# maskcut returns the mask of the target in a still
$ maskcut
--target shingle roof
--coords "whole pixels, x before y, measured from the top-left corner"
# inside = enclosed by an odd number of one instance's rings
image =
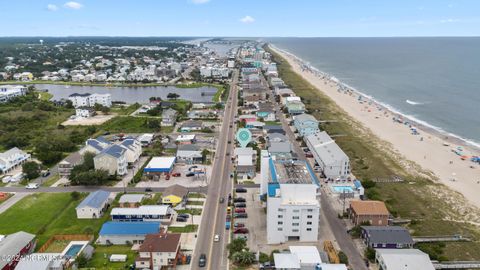
[[[405,244],[415,244],[408,230],[400,226],[362,226],[362,228],[367,234],[369,238],[371,243],[382,243],[386,244],[390,243]]]
[[[188,189],[183,186],[179,185],[173,185],[165,189],[165,190],[162,194],[166,196],[170,195],[174,195],[179,197],[183,197],[187,195],[188,193]]]
[[[144,241],[139,250],[139,252],[176,252],[179,245],[180,239],[181,234],[173,233],[166,233],[164,234],[150,234],[146,236]]]
[[[142,235],[158,233],[160,226],[160,222],[116,222],[111,221],[104,223],[98,235]]]
[[[351,208],[355,211],[356,214],[361,215],[389,215],[389,213],[386,207],[384,202],[378,201],[351,201],[350,204]]]
[[[110,195],[110,192],[105,191],[101,190],[97,190],[97,191],[91,193],[75,208],[77,209],[88,206],[88,207],[97,208],[101,208],[108,199]]]

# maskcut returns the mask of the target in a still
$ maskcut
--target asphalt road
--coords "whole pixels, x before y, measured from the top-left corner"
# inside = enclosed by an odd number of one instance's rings
[[[233,152],[235,124],[233,120],[237,111],[237,96],[238,70],[235,70],[232,79],[229,96],[227,101],[222,125],[215,156],[210,183],[209,183],[207,200],[204,206],[203,215],[199,230],[191,269],[201,269],[198,265],[199,256],[204,253],[207,258],[207,264],[206,269],[227,269],[228,265],[226,245],[228,243],[229,231],[225,231],[226,211],[228,195],[232,189],[232,181],[230,174],[232,167],[231,157]],[[214,242],[213,240],[217,233],[220,238],[220,242]],[[226,198],[223,204],[218,203],[221,197]]]
[[[37,192],[52,193],[63,193],[76,191],[79,192],[93,192],[97,190],[104,190],[112,192],[123,192],[125,191],[130,193],[135,192],[145,192],[146,190],[145,188],[127,187],[125,189],[122,187],[100,186],[71,186],[69,187],[41,187],[37,189],[27,189],[24,187],[0,187],[0,192],[11,193],[33,193]],[[206,187],[191,187],[187,189],[191,192],[195,192],[206,193],[207,189]],[[166,188],[156,188],[152,187],[150,192],[163,192]]]

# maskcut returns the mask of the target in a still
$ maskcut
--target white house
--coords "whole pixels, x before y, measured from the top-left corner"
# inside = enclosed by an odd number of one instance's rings
[[[337,178],[346,179],[350,174],[350,163],[348,157],[335,142],[325,131],[312,134],[304,137],[304,140],[307,146],[310,150],[323,173],[327,178]]]
[[[240,177],[248,177],[252,178],[255,176],[256,172],[256,167],[254,163],[256,152],[251,147],[248,147],[244,148],[235,148],[234,152],[235,158],[236,156],[236,161],[237,169],[236,167],[237,176]]]
[[[127,222],[146,222],[155,221],[165,223],[170,223],[172,219],[175,212],[170,205],[143,205],[137,208],[113,208],[111,212],[111,216],[113,221]]]
[[[302,242],[314,242],[318,240],[318,231],[320,211],[320,204],[317,195],[318,186],[314,182],[315,177],[311,171],[307,168],[307,163],[300,161],[274,161],[270,160],[268,168],[263,168],[269,170],[269,174],[267,193],[267,244],[278,244],[294,240]]]
[[[323,262],[321,258],[320,254],[316,246],[289,246],[289,252],[285,252],[279,253],[274,254],[275,269],[279,269],[310,270],[318,269],[325,270],[347,270],[347,266],[344,264],[331,264]]]
[[[72,104],[75,108],[80,107],[92,107],[96,105],[94,104],[99,104],[104,106],[107,107],[111,107],[112,105],[111,94],[92,94],[88,93],[82,94],[74,93],[69,96],[68,99],[72,101]]]
[[[76,113],[76,117],[80,117],[87,118],[91,117],[95,115],[95,110],[93,108],[87,107],[79,107],[75,109]]]
[[[15,97],[17,97],[25,95],[27,91],[27,87],[19,85],[2,85],[4,86],[0,86],[0,103],[6,102]]]
[[[0,153],[0,172],[2,173],[6,173],[10,171],[30,159],[31,155],[15,147],[2,153]]]
[[[94,165],[96,170],[102,169],[107,171],[111,175],[118,174],[116,175],[122,176],[127,173],[127,166],[128,164],[127,159],[126,148],[118,145],[112,145],[107,148],[98,154],[94,158]]]
[[[189,144],[185,144],[183,145],[178,145],[176,156],[176,162],[190,164],[199,164],[203,162],[203,158],[202,151],[197,145]]]
[[[417,249],[375,249],[376,253],[375,259],[379,266],[379,269],[384,270],[419,270],[417,269],[426,270],[433,270],[435,269],[427,253],[425,253]]]
[[[139,140],[132,138],[127,138],[122,141],[119,146],[123,147],[126,151],[126,157],[127,163],[131,164],[137,161],[140,157],[142,153],[142,144]]]
[[[76,207],[77,219],[89,219],[100,218],[104,214],[108,207],[110,203],[110,192],[105,191],[101,190],[96,191],[91,193]]]
[[[174,126],[176,122],[177,116],[178,114],[176,110],[170,108],[168,109],[163,111],[162,114],[162,120],[161,125],[164,126]]]
[[[293,117],[294,119],[294,125],[296,129],[298,132],[299,136],[305,136],[313,134],[319,131],[318,120],[313,116],[309,114],[301,114]]]

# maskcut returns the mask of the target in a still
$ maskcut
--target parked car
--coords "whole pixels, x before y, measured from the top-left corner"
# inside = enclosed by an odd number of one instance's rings
[[[152,192],[152,188],[147,187],[145,190],[145,192]]]
[[[44,170],[46,171],[42,171],[41,175],[42,177],[46,177],[50,175],[50,171],[48,170]]]
[[[234,217],[237,218],[248,218],[248,217],[247,213],[234,213]]]
[[[235,213],[245,213],[246,212],[245,208],[235,208]]]
[[[186,173],[186,177],[193,177],[195,174],[192,172],[188,172],[190,173]]]
[[[241,208],[245,208],[246,206],[246,204],[244,203],[235,203],[235,207]]]
[[[236,234],[247,234],[249,232],[247,228],[238,228],[236,229],[235,229],[233,233]]]
[[[237,228],[241,228],[245,227],[245,224],[243,223],[234,223],[234,227]]]
[[[224,197],[222,197],[219,199],[219,203],[224,203]]]
[[[189,214],[185,214],[187,213],[183,214],[178,214],[178,217],[181,217],[187,219],[189,218]]]
[[[199,167],[196,165],[194,165],[188,168],[189,172],[190,171],[193,169],[195,169]]]
[[[199,261],[198,266],[201,267],[205,267],[206,265],[206,255],[202,253],[199,258]]]
[[[243,188],[236,188],[235,192],[236,191],[238,193],[247,193],[247,189]]]
[[[165,180],[169,180],[170,178],[170,174],[166,174]]]
[[[172,176],[175,177],[180,177],[181,175],[181,173],[177,172],[175,173],[173,173]]]
[[[307,153],[304,155],[308,158],[313,158],[313,154],[311,153]]]
[[[37,189],[39,188],[39,184],[37,183],[29,183],[26,187],[26,189]]]
[[[177,222],[186,222],[187,220],[188,219],[180,216],[179,215],[176,219]]]
[[[243,203],[246,202],[246,199],[241,197],[234,198],[234,203],[241,202]]]

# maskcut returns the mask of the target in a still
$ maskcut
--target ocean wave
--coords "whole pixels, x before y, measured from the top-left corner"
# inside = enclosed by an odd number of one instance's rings
[[[407,119],[412,122],[431,129],[445,136],[452,137],[458,139],[462,141],[466,144],[474,147],[480,150],[480,142],[470,139],[465,138],[459,135],[448,132],[441,128],[419,119],[414,116],[404,113],[389,104],[384,103],[367,94],[366,94],[352,86],[351,86],[346,83],[339,80],[333,75],[317,69],[317,68],[312,66],[309,62],[284,49],[282,49],[270,43],[268,44],[275,49],[293,57],[294,58],[305,66],[323,76],[331,80],[333,79],[339,86],[346,88],[369,100],[393,113],[398,115],[405,119]],[[412,101],[407,99],[406,103],[413,105],[422,105],[426,103]]]
[[[406,103],[407,103],[411,105],[423,105],[426,104],[422,102],[418,102],[412,101],[408,99],[407,98]]]

